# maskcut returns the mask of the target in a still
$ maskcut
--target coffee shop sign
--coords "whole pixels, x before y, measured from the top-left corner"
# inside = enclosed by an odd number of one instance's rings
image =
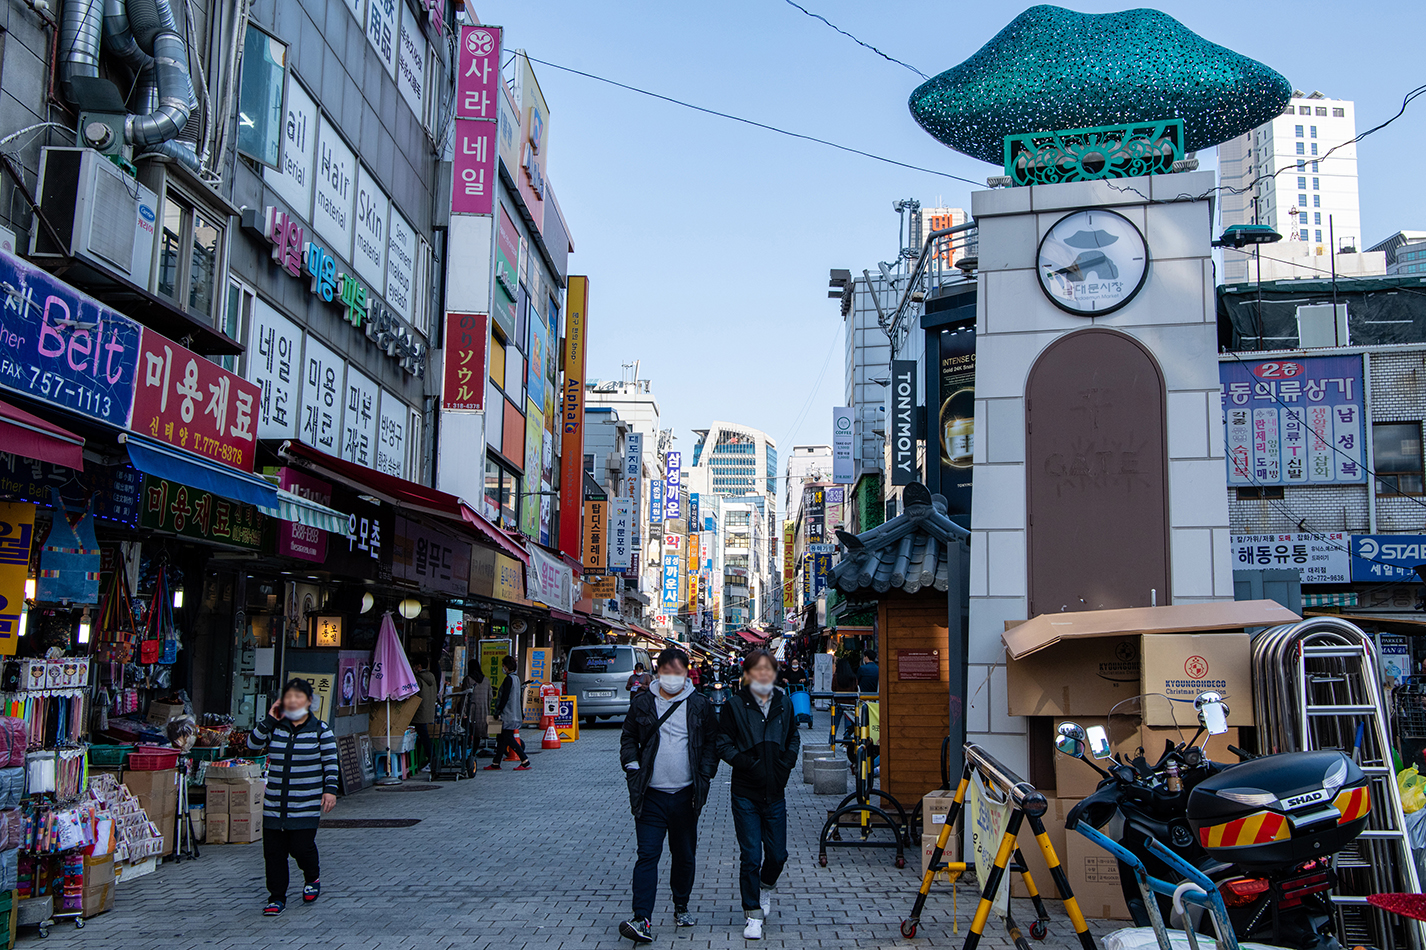
[[[344,319],[358,329],[390,357],[397,360],[405,371],[419,378],[424,378],[427,348],[407,325],[352,274],[337,271],[337,260],[323,247],[306,239],[305,229],[299,220],[274,206],[267,206],[262,226],[263,235],[272,246],[271,256],[291,277],[310,279],[310,292],[326,303],[334,303],[342,308]]]

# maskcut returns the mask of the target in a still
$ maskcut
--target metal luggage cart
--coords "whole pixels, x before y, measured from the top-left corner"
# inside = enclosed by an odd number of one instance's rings
[[[442,709],[438,714],[437,720],[431,727],[431,742],[432,756],[430,764],[430,776],[433,781],[460,781],[474,776],[476,767],[476,756],[470,728],[460,718],[449,715]]]

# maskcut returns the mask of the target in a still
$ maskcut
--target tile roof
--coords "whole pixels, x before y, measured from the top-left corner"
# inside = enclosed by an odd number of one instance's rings
[[[911,594],[929,586],[944,592],[948,587],[948,561],[946,554],[951,544],[968,543],[969,533],[947,517],[945,497],[932,494],[920,483],[906,486],[903,497],[904,510],[901,515],[860,535],[854,535],[838,530],[836,535],[841,543],[841,559],[831,572],[831,585],[848,594],[867,587],[879,593],[895,589]]]

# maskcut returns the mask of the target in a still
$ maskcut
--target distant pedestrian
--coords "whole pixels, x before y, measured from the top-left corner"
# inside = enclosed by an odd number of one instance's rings
[[[478,660],[471,660],[468,664],[467,674],[462,683],[463,702],[461,712],[477,749],[488,737],[488,723],[491,712],[491,703],[492,697],[491,686],[482,669]]]
[[[513,656],[505,655],[500,662],[505,673],[496,700],[497,715],[501,718],[502,728],[498,738],[494,757],[490,765],[485,766],[484,770],[501,770],[500,763],[508,750],[513,750],[521,760],[514,770],[519,771],[529,770],[532,764],[526,753],[525,745],[518,735],[518,731],[524,721],[523,690],[520,679],[516,674],[517,664]]]
[[[645,689],[650,685],[651,677],[647,671],[643,663],[639,662],[635,666],[634,672],[630,674],[626,681],[626,689],[631,696],[640,690]]]
[[[412,665],[420,691],[421,703],[411,723],[417,734],[417,745],[428,768],[432,758],[431,727],[434,723],[436,708],[438,701],[438,681],[436,675],[428,667],[428,659],[425,654],[417,653],[412,658]]]
[[[319,858],[315,838],[321,816],[335,805],[339,771],[336,739],[331,729],[312,713],[313,689],[308,680],[297,678],[287,681],[280,698],[248,737],[249,749],[268,754],[268,776],[263,802],[263,850],[269,899],[263,911],[265,916],[276,916],[285,909],[289,876],[288,856],[294,857],[304,877],[302,901],[310,905],[320,894]]]
[[[697,821],[717,769],[718,724],[708,699],[695,691],[687,675],[689,656],[677,647],[666,647],[655,662],[657,685],[634,695],[621,733],[620,760],[628,784],[631,811],[636,821],[637,858],[632,877],[632,917],[619,925],[619,934],[639,944],[653,941],[651,921],[657,890],[658,867],[667,837],[672,863],[670,882],[676,927],[690,927],[696,924],[688,909],[696,871]]]
[[[785,674],[785,682],[787,686],[792,687],[805,685],[806,679],[806,673],[802,670],[800,661],[793,658]]]
[[[796,717],[787,696],[775,688],[778,663],[770,653],[756,649],[743,662],[746,683],[722,709],[718,745],[720,758],[732,766],[731,801],[735,830],[740,850],[740,893],[746,921],[743,937],[761,940],[773,893],[788,857],[785,788],[798,755],[800,742]]]
[[[863,663],[857,671],[858,690],[863,694],[879,694],[879,669],[876,653],[868,652]]]

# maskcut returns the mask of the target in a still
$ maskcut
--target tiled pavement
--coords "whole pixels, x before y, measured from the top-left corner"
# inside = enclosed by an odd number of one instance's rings
[[[402,829],[326,829],[319,832],[324,896],[311,908],[294,901],[278,919],[264,919],[258,913],[265,896],[259,844],[205,847],[199,860],[165,864],[154,874],[117,887],[115,909],[91,920],[81,931],[61,922],[44,945],[113,950],[305,947],[360,950],[491,948],[566,950],[629,947],[615,929],[628,910],[634,839],[626,788],[617,771],[618,726],[603,723],[561,749],[538,754],[531,772],[488,773],[432,791],[367,790],[338,802],[333,818],[420,818],[420,824]],[[964,884],[958,901],[958,933],[954,933],[951,892],[939,883],[928,902],[916,941],[903,941],[897,931],[919,884],[919,853],[909,851],[907,868],[896,870],[891,849],[832,849],[826,869],[817,864],[817,836],[829,805],[795,774],[789,788],[790,856],[762,945],[767,948],[960,947],[976,897]],[[737,849],[729,808],[728,768],[722,767],[701,820],[698,880],[691,905],[700,925],[675,931],[666,889],[667,857],[662,871],[654,947],[700,950],[745,946],[736,878]],[[1043,948],[1078,948],[1067,919],[1057,915]],[[1002,930],[988,934],[981,947],[1009,948],[1009,939]],[[20,944],[40,945],[33,928],[21,931]],[[826,735],[825,718],[816,730],[803,730],[804,741]],[[1028,904],[1016,900],[1018,919],[1030,919]]]

